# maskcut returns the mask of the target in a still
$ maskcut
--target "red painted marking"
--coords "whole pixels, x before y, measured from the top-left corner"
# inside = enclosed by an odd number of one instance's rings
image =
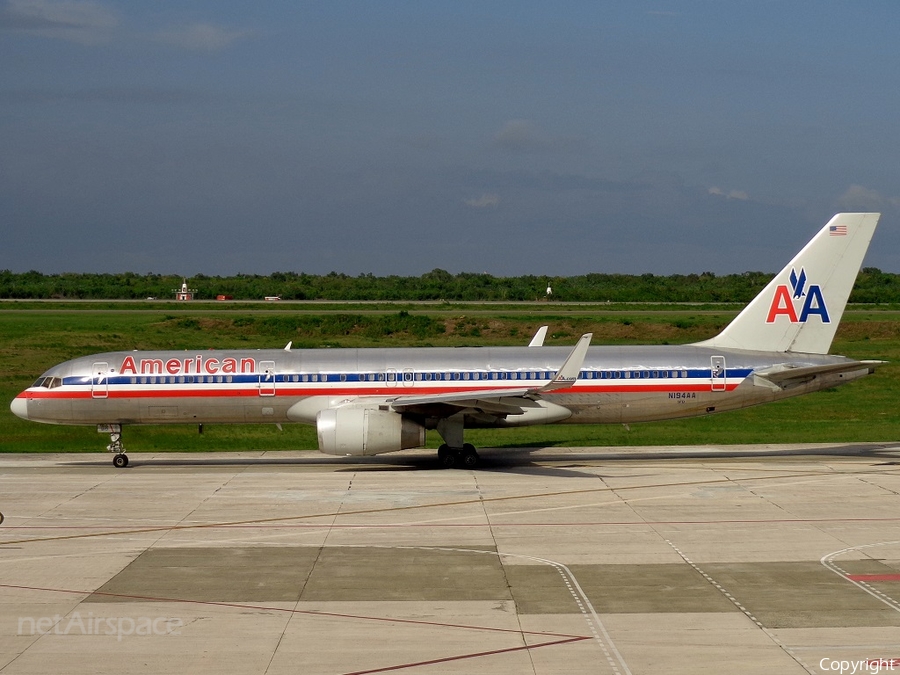
[[[192,600],[168,597],[135,595],[85,590],[81,590],[41,587],[11,584],[0,584],[0,588],[5,588],[67,594],[92,595],[125,599],[161,602],[169,602],[230,608],[246,609],[304,615],[393,623],[422,625],[489,632],[562,638],[564,642],[592,639],[588,636],[583,636],[541,631],[529,631],[482,626],[388,617],[382,617],[312,610],[306,610],[241,603]],[[534,646],[543,646],[549,643]]]
[[[325,527],[332,529],[407,529],[424,528],[428,529],[522,527],[534,528],[549,527],[594,527],[674,525],[713,525],[791,523],[894,522],[900,521],[900,517],[887,517],[883,518],[840,518],[806,519],[699,520],[683,521],[615,521],[516,522],[493,522],[488,524],[462,523],[443,523],[422,522],[383,524],[323,523],[284,523],[240,524],[218,523],[204,524],[202,528],[255,529],[319,529]],[[77,530],[106,530],[110,525],[6,525],[4,530]],[[321,514],[317,517],[330,517],[334,514]],[[0,546],[5,545],[4,541],[0,540]]]
[[[330,396],[337,397],[347,396],[358,397],[374,396],[397,397],[455,393],[465,395],[477,396],[484,391],[498,391],[497,387],[483,388],[383,387],[375,388],[326,387],[300,388],[293,383],[276,383],[276,395],[282,397]],[[235,388],[212,389],[202,383],[186,383],[177,385],[115,385],[109,388],[106,399],[151,398],[192,398],[255,397],[259,395],[257,383],[239,389]],[[637,385],[583,386],[554,390],[543,395],[548,398],[561,394],[662,393],[710,392],[710,384],[696,384],[675,387],[664,385]],[[79,399],[89,399],[93,396],[88,388],[74,391],[30,391],[20,394],[17,398],[72,400]],[[734,391],[738,384],[728,384],[725,391]],[[512,387],[509,389],[519,389],[528,387]]]
[[[500,649],[474,653],[452,656],[417,662],[401,664],[373,669],[354,671],[344,674],[347,675],[367,675],[436,664],[445,663],[461,660],[534,649],[550,646],[560,645],[590,639],[586,637],[577,637],[532,645],[525,645],[512,648]]]
[[[853,575],[847,575],[846,578],[852,581],[868,582],[891,581],[900,581],[900,574],[857,574]]]

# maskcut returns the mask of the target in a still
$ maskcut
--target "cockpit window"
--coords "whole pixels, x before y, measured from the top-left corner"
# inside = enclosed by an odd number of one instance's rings
[[[56,388],[63,385],[62,378],[56,377],[41,377],[31,386],[34,388]]]

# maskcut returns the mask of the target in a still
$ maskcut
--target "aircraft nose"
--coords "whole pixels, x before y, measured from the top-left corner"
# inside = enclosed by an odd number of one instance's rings
[[[20,396],[13,400],[10,405],[10,410],[18,417],[26,420],[28,419],[27,404],[27,399]]]

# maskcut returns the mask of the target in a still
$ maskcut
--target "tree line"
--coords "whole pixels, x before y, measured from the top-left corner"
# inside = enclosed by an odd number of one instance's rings
[[[280,271],[269,275],[237,275],[228,277],[197,275],[187,278],[188,286],[197,289],[196,299],[214,299],[218,296],[229,296],[236,300],[255,300],[274,295],[286,300],[342,300],[395,301],[436,300],[455,301],[532,301],[546,298],[546,287],[552,288],[551,301],[612,302],[749,302],[774,275],[760,272],[724,275],[710,273],[661,276],[650,274],[634,275],[594,273],[569,277],[541,276],[496,277],[488,274],[466,273],[452,274],[440,268],[419,276],[375,276],[371,274],[349,275],[334,272],[324,275]],[[45,274],[35,271],[20,273],[2,270],[0,274],[0,299],[77,299],[90,300],[117,299],[174,298],[174,290],[181,287],[182,277],[171,275],[123,273],[109,274]],[[900,275],[869,267],[862,268],[849,301],[860,303],[900,303]]]

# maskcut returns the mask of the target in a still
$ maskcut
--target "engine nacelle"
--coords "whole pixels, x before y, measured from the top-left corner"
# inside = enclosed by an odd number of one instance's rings
[[[425,428],[395,412],[362,407],[326,408],[317,414],[316,421],[319,448],[321,452],[334,455],[372,455],[423,446],[425,442]]]

